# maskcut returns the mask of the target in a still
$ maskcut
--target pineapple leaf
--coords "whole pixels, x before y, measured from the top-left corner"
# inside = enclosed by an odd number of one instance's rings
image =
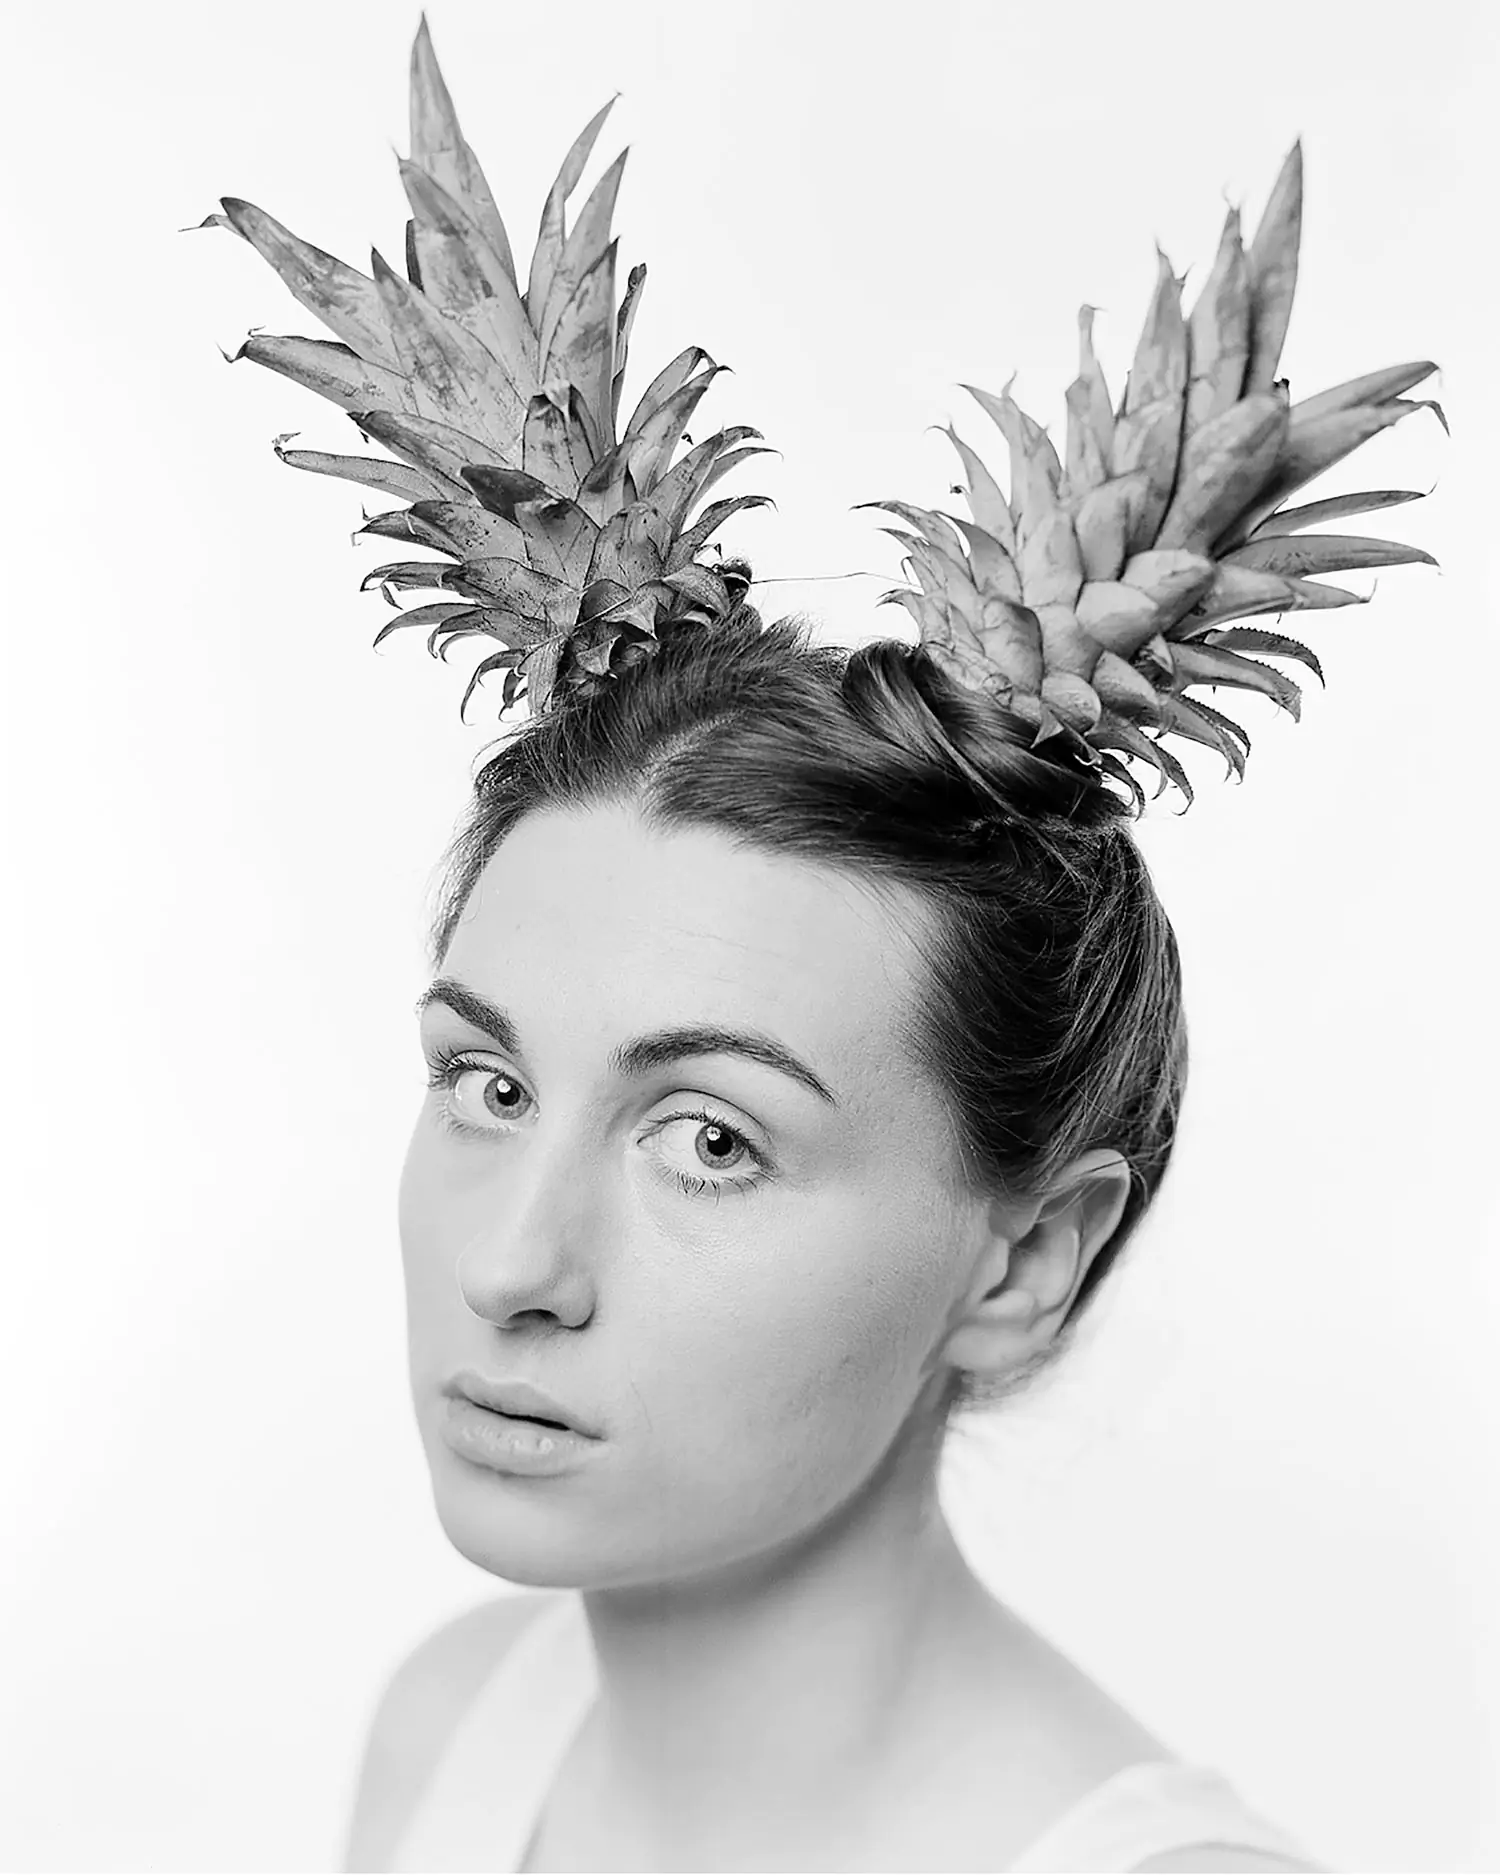
[[[1080,501],[1072,517],[1084,581],[1117,581],[1126,557],[1127,541],[1135,531],[1137,518],[1144,505],[1149,480],[1142,472],[1114,478],[1089,491]]]
[[[882,500],[856,504],[856,509],[870,508],[892,513],[904,520],[938,552],[952,561],[957,569],[962,570],[965,556],[963,543],[946,516],[937,511],[924,509],[898,500]]]
[[[429,626],[435,624],[448,624],[457,619],[477,616],[481,609],[462,602],[446,601],[418,607],[401,613],[383,626],[374,639],[372,648],[376,647],[395,630],[413,626]]]
[[[499,554],[520,558],[524,551],[524,537],[516,524],[488,511],[474,501],[473,490],[461,484],[461,499],[454,501],[424,501],[415,505],[410,514],[432,532],[433,541],[460,558],[489,556]]]
[[[1086,305],[1080,308],[1078,316],[1079,348],[1079,378],[1088,386],[1089,420],[1101,458],[1107,463],[1112,453],[1115,419],[1106,380],[1093,348],[1092,327],[1096,308]]]
[[[522,402],[536,390],[539,380],[538,345],[509,270],[500,263],[492,247],[456,201],[416,164],[402,162],[400,175],[419,222],[415,238],[420,261],[420,278],[414,281],[440,309],[451,314],[486,347]]]
[[[1103,712],[1101,701],[1089,682],[1074,673],[1053,669],[1044,674],[1040,694],[1069,728],[1083,734],[1099,725]]]
[[[611,247],[610,226],[628,152],[623,149],[596,184],[567,240],[548,291],[545,308],[532,307],[544,357],[553,347],[553,334],[564,309],[584,280],[595,270]],[[612,352],[616,311],[612,297],[605,318],[604,349]]]
[[[611,243],[590,270],[580,279],[554,321],[544,342],[542,377],[544,386],[575,385],[594,423],[596,436],[602,440],[613,428],[611,402],[615,309],[615,279],[618,243]]]
[[[285,446],[293,432],[274,438],[273,447],[279,459],[289,466],[358,483],[399,499],[413,502],[457,491],[466,495],[467,491],[445,477],[398,463],[378,459],[289,448]]]
[[[1275,381],[1295,293],[1301,233],[1303,190],[1303,153],[1299,137],[1285,159],[1249,249],[1247,260],[1251,299],[1250,346],[1243,387],[1245,395],[1270,389]]]
[[[709,489],[741,462],[755,455],[772,452],[764,446],[735,447],[749,438],[759,438],[761,432],[749,426],[732,426],[714,434],[688,451],[656,485],[649,495],[651,506],[668,518],[672,531],[678,530]]]
[[[569,428],[569,445],[575,481],[579,487],[603,452],[597,420],[587,405],[576,384],[569,384],[567,398],[567,409]]]
[[[696,479],[691,507],[744,461],[761,454],[778,453],[766,446],[758,444],[729,449],[718,455]],[[743,435],[758,435],[758,432],[745,426],[737,426],[722,433],[726,438],[735,439]],[[653,505],[659,505],[658,498],[662,483],[652,497]]]
[[[1116,425],[1109,466],[1112,478],[1140,471],[1148,478],[1140,511],[1127,538],[1127,553],[1138,551],[1156,541],[1178,480],[1185,401],[1181,392],[1161,397],[1134,409],[1126,408]]]
[[[396,590],[440,590],[444,588],[446,574],[460,570],[442,561],[393,563],[372,569],[363,576],[360,591],[368,591],[377,586],[389,586]]]
[[[521,308],[513,281],[484,237],[447,192],[416,162],[398,158],[399,175],[413,213],[412,242],[418,256],[418,278],[412,281],[442,312],[454,312],[488,295],[507,295]]]
[[[1091,387],[1086,379],[1079,377],[1072,382],[1066,392],[1067,425],[1065,458],[1066,466],[1066,488],[1070,498],[1083,496],[1101,486],[1108,478],[1108,461],[1100,449],[1092,420],[1092,400]]]
[[[1260,535],[1226,556],[1230,564],[1253,568],[1290,578],[1316,576],[1325,573],[1417,563],[1437,565],[1435,558],[1423,549],[1361,535]]]
[[[557,492],[533,475],[507,467],[478,465],[463,473],[463,478],[484,506],[505,519],[521,524],[517,511],[524,503],[528,506],[559,499]]]
[[[1038,514],[1055,505],[1062,478],[1062,467],[1054,447],[1044,429],[1017,406],[1007,390],[998,396],[965,384],[961,387],[970,393],[1001,430],[1010,451],[1011,477],[1009,505],[1016,524],[1018,544]]]
[[[1414,361],[1382,369],[1345,381],[1293,406],[1293,417],[1299,427],[1317,422],[1326,417],[1366,406],[1381,405],[1401,395],[1432,374],[1438,368],[1433,361]]]
[[[498,605],[504,611],[543,621],[552,629],[564,629],[576,623],[581,595],[580,588],[511,558],[496,557],[466,561],[451,583],[457,590],[459,578],[470,595]]]
[[[621,439],[622,443],[632,443],[663,403],[680,390],[701,366],[714,368],[714,361],[699,347],[689,346],[658,373],[640,399]]]
[[[1136,813],[1143,812],[1146,805],[1146,798],[1141,785],[1127,765],[1112,754],[1100,751],[1099,762],[1101,772],[1124,783],[1130,789]]]
[[[616,99],[617,93],[593,117],[571,146],[546,199],[531,263],[526,300],[526,307],[534,325],[541,327],[554,277],[564,254],[566,239],[566,202],[579,181],[598,134]]]
[[[517,275],[508,238],[485,175],[461,132],[453,103],[437,62],[424,13],[413,47],[410,66],[409,129],[412,157],[460,207],[485,240],[514,286]]]
[[[1174,685],[1179,687],[1191,684],[1224,685],[1258,691],[1269,697],[1296,720],[1300,720],[1301,688],[1290,678],[1276,670],[1227,648],[1196,642],[1174,644]]]
[[[1010,508],[993,477],[978,456],[956,433],[950,425],[944,431],[960,456],[967,480],[966,496],[975,522],[995,538],[1009,554],[1015,549],[1015,528]]]
[[[1089,733],[1089,740],[1094,747],[1118,749],[1154,766],[1161,778],[1153,798],[1158,797],[1169,784],[1177,786],[1184,796],[1184,812],[1193,799],[1193,791],[1186,772],[1173,754],[1157,738],[1148,738],[1135,725],[1106,713],[1099,726]]]
[[[652,539],[649,527],[652,517],[643,504],[635,504],[610,518],[598,535],[591,567],[592,576],[615,579],[632,590],[659,579],[664,569],[664,556]]]
[[[1342,588],[1327,585],[1315,579],[1288,578],[1286,582],[1292,595],[1285,609],[1291,610],[1329,609],[1368,602],[1372,594],[1361,594]]]
[[[974,582],[981,594],[990,593],[1019,604],[1022,599],[1020,576],[1014,561],[1002,542],[983,527],[965,521],[960,517],[940,516],[962,531]]]
[[[1257,651],[1263,654],[1299,660],[1311,669],[1325,689],[1326,683],[1320,661],[1310,649],[1296,640],[1278,633],[1251,627],[1230,627],[1226,629],[1210,631],[1201,641],[1217,648],[1240,651]]]
[[[723,579],[711,569],[688,563],[664,574],[664,583],[676,591],[706,607],[717,616],[723,616],[730,608],[731,603],[728,589]]]
[[[412,466],[436,474],[457,485],[464,486],[468,467],[485,464],[487,448],[470,436],[446,424],[419,416],[375,409],[349,412],[363,435],[380,443]]]
[[[1190,635],[1213,623],[1251,614],[1286,609],[1293,595],[1289,582],[1281,576],[1228,562],[1216,563],[1212,583],[1190,611],[1185,614],[1174,629],[1175,634]]]
[[[1149,549],[1130,556],[1120,575],[1120,583],[1143,591],[1160,610],[1161,629],[1165,629],[1195,604],[1214,579],[1214,563],[1203,556],[1180,549]]]
[[[1289,427],[1288,403],[1284,391],[1274,389],[1253,393],[1211,418],[1188,436],[1182,452],[1176,490],[1154,540],[1157,547],[1204,550],[1214,542],[1260,494],[1282,458]]]
[[[455,551],[447,538],[418,518],[415,509],[400,509],[367,517],[364,524],[351,535],[351,544],[357,544],[362,536],[395,541],[405,544],[426,546],[445,553]]]
[[[415,392],[422,416],[463,427],[503,459],[515,448],[524,418],[524,405],[514,385],[494,367],[493,356],[464,326],[442,313],[420,292],[389,267],[377,251],[372,251],[372,265],[403,366]]]
[[[1218,751],[1225,759],[1228,772],[1243,780],[1245,755],[1230,730],[1229,720],[1206,705],[1181,695],[1166,693],[1161,698],[1161,734],[1176,734]]]
[[[1146,592],[1118,581],[1088,581],[1081,589],[1075,608],[1075,614],[1081,627],[1095,643],[1123,658],[1133,657],[1159,630],[1157,603]]]
[[[518,656],[524,655],[518,645],[486,657],[472,672],[460,705],[460,720],[464,719],[468,701],[484,677],[494,670],[503,668],[508,671],[503,693],[503,708],[508,708],[519,691],[519,674],[514,667]]]
[[[1242,241],[1239,210],[1229,207],[1214,263],[1189,317],[1190,382],[1187,395],[1186,432],[1188,437],[1235,404],[1242,396],[1250,346],[1251,294],[1248,264]]]
[[[566,412],[558,405],[555,393],[542,392],[532,398],[528,407],[522,437],[522,471],[559,494],[574,496],[581,479],[574,448],[573,427]],[[585,451],[584,474],[589,465]]]
[[[294,296],[366,362],[391,371],[400,370],[400,360],[375,282],[330,254],[299,239],[271,215],[240,198],[221,198],[228,224],[268,261]]]
[[[1024,599],[1029,606],[1061,605],[1071,608],[1078,598],[1083,579],[1082,564],[1070,515],[1056,504],[1039,515],[1033,509],[1029,529],[1023,528],[1017,561]]]
[[[692,527],[677,535],[673,542],[668,564],[669,573],[690,561],[707,546],[711,538],[733,514],[753,508],[775,505],[768,496],[747,495],[721,500],[710,505]]]
[[[1106,710],[1115,712],[1128,719],[1136,718],[1154,725],[1160,721],[1160,691],[1146,676],[1122,656],[1111,650],[1105,650],[1100,655],[1089,679]]]
[[[1189,367],[1187,330],[1181,307],[1181,286],[1166,255],[1157,247],[1158,278],[1147,318],[1140,336],[1128,378],[1125,412],[1127,419],[1159,401],[1180,405],[1186,394]]]
[[[629,472],[642,497],[651,494],[666,474],[671,458],[694,412],[713,379],[724,367],[714,366],[684,383],[661,402],[635,435],[628,457]]]
[[[579,505],[555,493],[531,477],[511,471],[479,469],[465,472],[465,478],[485,507],[518,525],[524,537],[529,564],[582,590],[601,537],[599,526]]]
[[[1379,405],[1363,405],[1308,419],[1303,405],[1292,406],[1284,442],[1273,472],[1258,495],[1218,541],[1216,550],[1221,554],[1243,544],[1256,527],[1296,491],[1385,428],[1427,405],[1426,400],[1395,400]]]
[[[1423,498],[1422,491],[1398,490],[1381,490],[1356,493],[1313,502],[1294,508],[1276,510],[1253,531],[1252,539],[1286,535],[1313,526],[1403,504],[1412,500]]]
[[[647,276],[647,269],[643,263],[639,263],[631,269],[624,298],[618,312],[614,354],[615,361],[611,392],[611,404],[608,434],[614,436],[617,424],[630,337],[640,294]]]
[[[250,334],[229,362],[244,358],[275,371],[349,411],[382,406],[394,410],[414,410],[414,401],[406,381],[398,374],[364,360],[341,342],[257,333]]]

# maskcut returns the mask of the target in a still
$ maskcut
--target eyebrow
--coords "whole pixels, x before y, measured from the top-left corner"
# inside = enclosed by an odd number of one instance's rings
[[[791,1077],[832,1107],[839,1103],[827,1084],[797,1055],[767,1034],[712,1024],[688,1024],[665,1028],[632,1038],[611,1050],[608,1063],[614,1074],[637,1079],[681,1058],[703,1054],[725,1054],[746,1058]],[[419,1018],[430,1004],[442,1003],[509,1053],[520,1053],[519,1030],[509,1013],[455,978],[438,978],[420,995],[414,1009]]]

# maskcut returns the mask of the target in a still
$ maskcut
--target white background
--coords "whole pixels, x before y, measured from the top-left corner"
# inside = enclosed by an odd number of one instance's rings
[[[1201,281],[1229,195],[1254,219],[1293,136],[1306,139],[1305,264],[1284,363],[1296,396],[1409,356],[1439,359],[1452,440],[1424,413],[1385,434],[1326,484],[1436,490],[1370,527],[1429,547],[1444,567],[1390,570],[1371,608],[1289,620],[1326,661],[1300,723],[1226,692],[1256,742],[1243,788],[1189,750],[1200,799],[1182,819],[1157,802],[1140,832],[1184,949],[1195,1064],[1177,1165],[1086,1346],[1056,1385],[953,1451],[953,1515],[991,1581],[1134,1710],[1344,1870],[1500,1868],[1495,1208],[1494,751],[1494,38],[1469,0],[1395,13],[1325,0],[860,8],[808,3],[519,6],[434,0],[435,47],[523,257],[548,183],[575,129],[621,89],[586,181],[628,140],[621,261],[650,258],[628,401],[688,341],[729,363],[703,414],[757,424],[781,451],[736,478],[778,498],[724,537],[754,557],[765,610],[815,609],[830,639],[911,634],[905,613],[872,606],[897,552],[853,502],[890,495],[941,505],[956,463],[931,425],[950,419],[1001,468],[1006,452],[957,384],[1004,385],[1059,435],[1080,301],[1099,304],[1098,339],[1117,392],[1154,282],[1153,238]],[[8,1869],[317,1869],[333,1865],[368,1709],[394,1661],[440,1620],[496,1591],[438,1531],[406,1399],[394,1188],[422,1085],[413,1017],[433,869],[495,724],[498,689],[456,715],[474,646],[436,664],[413,633],[368,648],[388,608],[356,586],[389,547],[350,544],[362,491],[280,466],[269,441],[359,448],[338,410],[231,353],[251,326],[328,336],[229,232],[179,233],[237,193],[366,270],[372,241],[400,268],[411,0],[200,8],[136,1],[30,8],[7,29],[7,565],[8,1193],[0,1361],[5,1538],[0,1596],[0,1858]]]

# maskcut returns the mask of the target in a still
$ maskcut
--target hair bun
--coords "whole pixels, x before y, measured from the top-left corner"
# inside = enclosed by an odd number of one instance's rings
[[[1019,819],[1064,819],[1077,826],[1097,826],[1132,816],[1132,806],[1112,790],[1096,749],[1070,730],[1034,745],[1035,727],[1007,708],[1003,700],[963,684],[944,668],[929,644],[883,639],[862,646],[850,654],[844,677],[844,694],[851,711],[869,726],[967,784],[977,804],[968,829],[977,833]]]

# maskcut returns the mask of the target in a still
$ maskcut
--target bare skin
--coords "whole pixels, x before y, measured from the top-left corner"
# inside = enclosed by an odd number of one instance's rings
[[[947,1105],[906,1054],[901,1023],[923,965],[917,912],[810,863],[744,850],[711,830],[652,832],[623,807],[524,819],[488,864],[442,970],[515,1020],[508,1046],[438,1001],[421,1016],[426,1048],[461,1047],[474,1061],[424,1104],[402,1177],[401,1208],[413,1395],[440,1521],[459,1552],[504,1580],[582,1592],[600,1669],[600,1699],[558,1778],[527,1861],[529,1870],[996,1868],[1113,1770],[1169,1752],[987,1592],[962,1558],[938,1506],[939,1396],[952,1368],[1003,1377],[1046,1347],[1129,1195],[1129,1170],[1109,1149],[1085,1154],[1039,1199],[975,1194],[958,1175]],[[443,1383],[463,1364],[499,1379],[531,1378],[601,1432],[597,1459],[577,1475],[520,1480],[472,1465],[440,1436]],[[700,1051],[628,1076],[611,1059],[628,1038],[695,1021],[768,1034],[816,1070],[831,1100],[764,1063]],[[435,1111],[450,1102],[471,1132],[456,1138]]]
[[[819,1552],[745,1590],[730,1624],[721,1604],[622,1611],[612,1598],[585,1597],[600,1656],[602,1697],[562,1767],[524,1867],[527,1871],[882,1870],[1002,1868],[1086,1793],[1123,1766],[1173,1754],[976,1582],[935,1507],[922,1531],[912,1531],[889,1486],[826,1535]]]

